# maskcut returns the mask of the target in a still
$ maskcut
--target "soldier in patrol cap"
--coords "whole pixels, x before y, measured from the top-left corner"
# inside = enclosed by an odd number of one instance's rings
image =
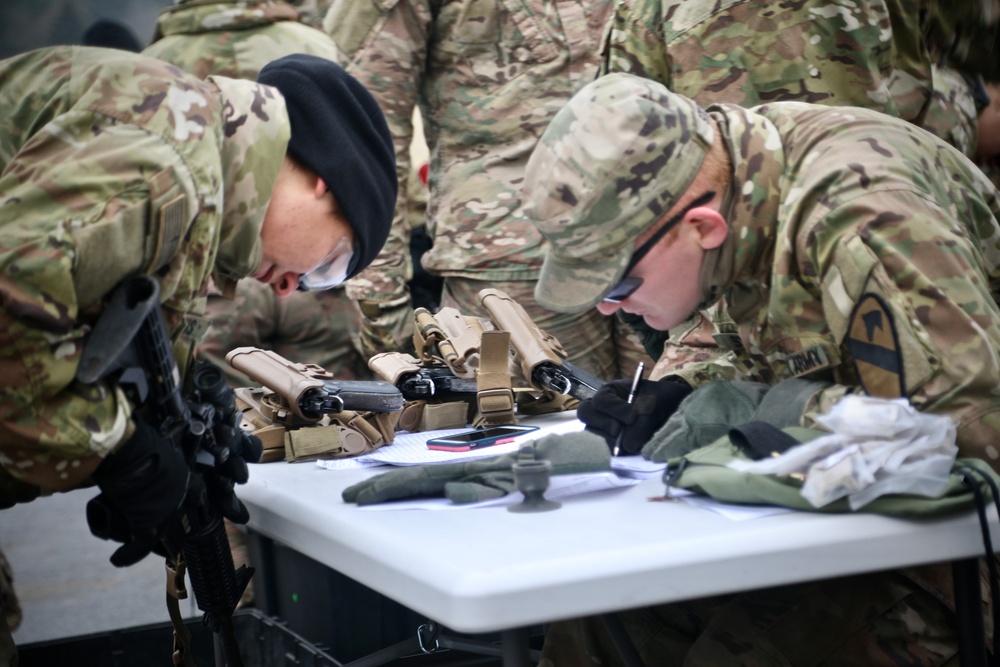
[[[732,103],[747,107],[778,101],[797,101],[834,106],[857,106],[877,110],[909,121],[937,135],[972,158],[976,143],[976,111],[972,90],[956,68],[984,74],[1000,60],[968,45],[969,35],[978,35],[978,46],[990,47],[995,41],[996,18],[987,6],[989,0],[943,3],[936,0],[845,0],[835,3],[819,0],[775,4],[766,0],[723,0],[719,2],[694,2],[686,0],[618,0],[604,35],[602,73],[625,72],[653,79],[701,104]],[[660,366],[686,359],[706,360],[719,351],[710,334],[716,311],[700,312],[668,333],[652,331],[635,318],[619,314],[635,329]]]
[[[629,381],[613,381],[578,409],[581,420],[611,443],[621,433],[624,449],[635,451],[663,424],[691,389],[713,381],[749,380],[772,385],[794,378],[820,380],[798,407],[802,425],[850,392],[909,399],[918,409],[952,417],[957,424],[959,453],[982,458],[1000,470],[1000,399],[994,390],[1000,383],[1000,192],[953,147],[909,123],[866,109],[783,102],[749,108],[719,103],[706,109],[650,80],[614,73],[585,86],[553,119],[528,163],[524,193],[526,211],[549,243],[535,298],[546,307],[571,312],[595,308],[608,315],[620,309],[640,316],[655,329],[670,329],[699,309],[716,306],[735,327],[715,334],[725,355],[661,370],[657,379],[641,382],[633,404],[626,401]],[[958,652],[947,567],[928,567],[841,579],[829,585],[803,585],[626,613],[625,622],[648,664],[806,664],[894,664],[942,664]],[[552,625],[541,665],[618,664],[599,624],[584,620]],[[816,628],[806,616],[786,611],[835,606],[842,612],[835,623]],[[886,610],[875,622],[867,614],[872,607]]]
[[[298,289],[327,289],[364,269],[382,248],[391,223],[396,184],[391,138],[377,103],[355,79],[329,60],[299,54],[276,60],[262,70],[256,82],[215,76],[204,81],[162,61],[118,50],[55,46],[0,61],[0,214],[0,378],[0,508],[94,481],[129,521],[131,535],[111,559],[118,566],[141,560],[156,543],[156,533],[178,507],[186,491],[187,465],[170,443],[138,417],[119,386],[109,383],[84,387],[73,381],[79,360],[106,295],[125,277],[145,272],[158,280],[162,309],[179,369],[187,371],[200,328],[209,278],[230,296],[238,280],[252,276],[282,295]]]

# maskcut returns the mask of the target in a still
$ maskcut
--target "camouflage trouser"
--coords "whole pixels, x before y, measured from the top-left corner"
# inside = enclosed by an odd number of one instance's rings
[[[250,386],[254,383],[225,363],[225,355],[235,347],[252,346],[273,350],[292,362],[318,364],[340,379],[374,379],[361,352],[358,339],[360,315],[341,289],[313,292],[296,292],[284,298],[277,298],[269,287],[254,280],[243,280],[238,284],[236,298],[232,301],[217,295],[209,297],[207,312],[211,325],[198,351],[199,358],[210,360],[224,370],[232,386]]]
[[[595,309],[576,314],[563,314],[550,311],[537,304],[534,298],[535,281],[489,282],[464,278],[446,277],[442,297],[442,306],[453,306],[466,315],[488,316],[478,300],[478,291],[491,287],[505,292],[524,308],[537,326],[558,339],[567,353],[569,361],[605,380],[612,380],[632,376],[639,361],[644,361],[649,369],[652,363],[636,334],[616,318],[602,315]]]
[[[5,555],[0,550],[0,667],[17,667],[19,660],[17,651],[11,634],[20,625],[22,616],[20,605],[13,587],[13,574]]]
[[[233,523],[227,519],[224,519],[225,530],[233,559],[234,566],[237,570],[243,565],[252,567],[247,549],[245,529],[239,525]],[[254,593],[253,580],[251,579],[239,600],[236,608],[240,609],[254,606]]]
[[[820,665],[824,667],[958,666],[957,623],[951,601],[950,568],[944,564],[900,571],[868,574],[715,597],[624,612],[619,615],[646,665],[661,667],[792,667]],[[552,623],[547,634],[539,667],[617,666],[622,664],[599,617]]]

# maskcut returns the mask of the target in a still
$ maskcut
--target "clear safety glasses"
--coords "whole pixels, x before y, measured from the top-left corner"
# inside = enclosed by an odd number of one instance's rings
[[[299,280],[299,291],[314,291],[330,289],[343,283],[347,278],[352,267],[352,262],[354,255],[354,249],[348,238],[344,237],[338,243],[332,251],[317,268],[301,276]]]
[[[665,235],[693,209],[706,204],[715,196],[715,191],[703,194],[670,219],[652,236],[635,251],[623,274],[623,278],[604,296],[603,302],[615,304],[621,303],[639,289],[643,283],[643,278],[628,277],[630,273]]]

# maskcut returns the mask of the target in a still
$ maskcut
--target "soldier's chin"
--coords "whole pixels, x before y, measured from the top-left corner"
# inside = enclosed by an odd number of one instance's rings
[[[681,323],[682,322],[671,323],[661,316],[653,314],[643,314],[643,320],[645,321],[646,325],[656,330],[667,331]]]
[[[642,318],[648,327],[655,329],[658,331],[667,331],[671,327],[663,325],[663,319],[657,315],[643,315]]]

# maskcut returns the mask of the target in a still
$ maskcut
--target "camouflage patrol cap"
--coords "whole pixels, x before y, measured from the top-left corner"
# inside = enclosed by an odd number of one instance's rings
[[[526,169],[523,193],[524,210],[549,243],[535,294],[538,303],[557,312],[579,312],[594,306],[621,279],[632,255],[636,238],[668,211],[691,184],[714,138],[710,118],[694,101],[674,93],[655,81],[617,72],[600,78],[581,89],[552,119],[531,156]]]

